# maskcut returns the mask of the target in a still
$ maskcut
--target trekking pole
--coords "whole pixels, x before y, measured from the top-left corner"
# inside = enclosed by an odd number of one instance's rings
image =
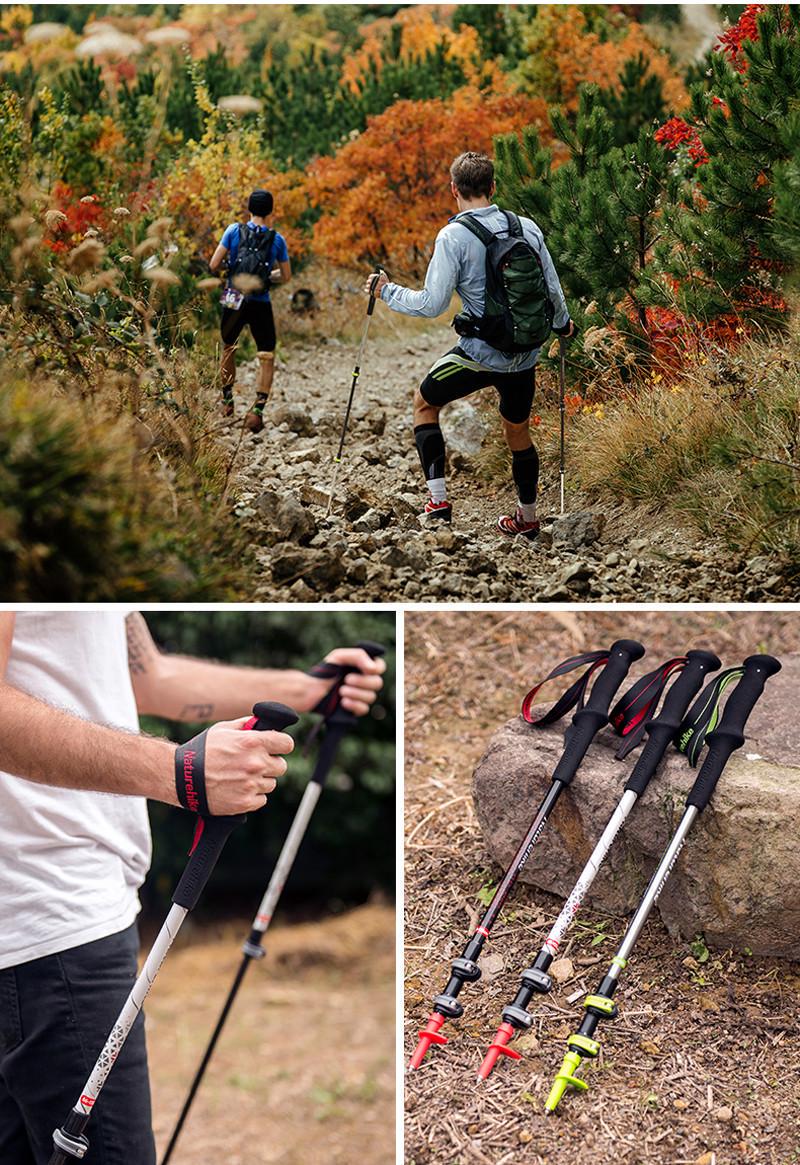
[[[566,415],[565,386],[566,374],[565,370],[566,350],[566,337],[559,336],[559,400],[560,422],[560,466],[559,470],[560,486],[560,515],[563,516],[565,511],[565,475],[566,471],[565,450],[565,419]]]
[[[360,374],[362,360],[372,315],[374,310],[376,299],[374,289],[382,270],[379,266],[370,277],[370,289],[366,317],[359,347],[353,372],[351,385],[337,453],[334,459],[334,470],[331,482],[327,507],[325,512],[324,519],[329,516],[339,471],[355,390]]]
[[[550,788],[541,803],[534,818],[496,889],[487,909],[459,957],[452,963],[451,976],[443,993],[435,996],[432,1011],[409,1062],[408,1069],[418,1069],[432,1044],[445,1045],[449,1040],[439,1032],[446,1019],[460,1019],[464,1010],[457,998],[465,983],[478,981],[482,974],[477,961],[508,896],[539,838],[562,791],[570,784],[597,732],[608,723],[610,702],[633,662],[645,654],[642,645],[635,641],[618,640],[609,650],[591,653],[565,661],[550,673],[550,679],[588,663],[587,671],[546,715],[535,721],[528,719],[532,702],[542,683],[533,688],[523,701],[523,714],[528,722],[541,727],[558,719],[577,703],[579,707],[565,733],[565,747],[552,776]],[[585,691],[592,673],[599,668],[604,669],[592,686],[591,693],[584,706]]]
[[[644,793],[678,730],[691,702],[702,686],[707,673],[720,667],[720,661],[712,652],[693,649],[684,657],[668,661],[662,668],[668,675],[674,671],[682,671],[666,696],[660,715],[644,725],[649,737],[624,788],[623,794],[532,966],[523,972],[520,986],[514,999],[502,1012],[502,1021],[478,1071],[478,1080],[487,1079],[501,1055],[519,1061],[521,1053],[507,1046],[518,1033],[531,1027],[534,1019],[527,1009],[535,993],[549,993],[553,984],[548,971],[563,938],[570,927],[615,839],[637,799]]]
[[[580,1091],[588,1090],[588,1084],[575,1075],[583,1058],[597,1058],[601,1046],[593,1037],[600,1020],[617,1018],[618,1010],[613,998],[619,980],[648,917],[672,871],[694,821],[707,805],[731,754],[745,743],[743,731],[748,717],[762,693],[767,678],[782,669],[779,661],[770,655],[755,655],[747,658],[739,671],[741,677],[725,707],[721,723],[706,735],[709,748],[704,762],[686,800],[683,816],[654,873],[633,918],[629,924],[622,942],[596,992],[584,1000],[585,1016],[578,1030],[568,1041],[568,1051],[545,1104],[546,1113],[554,1112],[568,1086]],[[724,680],[729,680],[731,673],[723,673],[711,685],[715,703],[707,723],[716,723],[718,703]],[[697,726],[692,723],[696,709],[692,708],[687,722],[679,728],[678,743],[694,734]]]
[[[84,1158],[89,1148],[89,1142],[85,1132],[95,1104],[171,946],[187,914],[196,904],[233,829],[246,821],[246,814],[229,816],[199,816],[189,859],[172,897],[172,905],[165,921],[154,942],[141,971],[83,1088],[81,1095],[62,1126],[53,1131],[54,1150],[47,1165],[66,1165],[71,1160]],[[264,702],[254,705],[252,718],[243,728],[259,731],[281,731],[295,723],[298,718],[293,710],[279,703]],[[206,730],[189,743],[195,746],[192,751],[186,744],[177,751],[176,758],[187,757],[190,769],[193,761],[193,788],[202,783],[202,767]]]
[[[320,795],[333,764],[340,741],[357,720],[356,716],[340,706],[338,692],[346,675],[357,669],[324,663],[311,671],[318,676],[325,669],[333,668],[338,680],[323,702],[331,708],[325,715],[325,731],[313,773],[309,780],[252,925],[250,933],[242,948],[243,956],[220,1015],[192,1083],[160,1165],[168,1165],[195,1097],[247,970],[251,962],[264,957],[263,941]],[[363,641],[357,645],[374,658],[385,655],[385,648],[378,644]]]

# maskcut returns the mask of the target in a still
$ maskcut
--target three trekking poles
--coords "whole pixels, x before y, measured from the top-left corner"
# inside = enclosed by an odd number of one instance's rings
[[[327,520],[331,510],[349,422],[356,387],[359,377],[370,324],[376,302],[375,291],[376,283],[382,272],[381,268],[377,267],[370,278],[370,288],[366,316],[352,376],[352,380],[337,453],[334,458],[334,469],[331,481],[327,506],[324,516]]]
[[[245,814],[229,816],[199,816],[189,859],[172,897],[172,906],[156,938],[139,975],[73,1108],[62,1125],[53,1132],[54,1149],[48,1165],[64,1165],[71,1160],[81,1160],[90,1149],[86,1131],[95,1105],[168,952],[189,911],[194,908],[232,831],[247,820]],[[265,702],[254,705],[252,718],[244,725],[245,729],[259,731],[281,731],[295,723],[299,717],[293,710],[279,703]]]
[[[311,670],[313,674],[326,678],[336,677],[336,681],[331,690],[316,709],[323,716],[324,732],[314,769],[305,790],[252,924],[250,932],[242,947],[242,958],[217,1022],[195,1075],[160,1165],[168,1165],[194,1100],[247,970],[252,961],[264,958],[263,942],[317,803],[332,767],[342,738],[356,723],[357,717],[341,706],[340,689],[348,674],[355,669],[324,663]],[[357,646],[367,652],[372,659],[385,655],[385,646],[371,642],[360,642]]]
[[[565,748],[552,776],[551,784],[517,850],[495,891],[487,909],[459,957],[452,964],[450,977],[443,992],[434,998],[432,1011],[409,1062],[409,1069],[419,1068],[432,1045],[445,1045],[449,1040],[439,1032],[447,1019],[456,1020],[462,1017],[464,1009],[458,998],[465,984],[476,981],[482,976],[478,959],[508,896],[544,829],[550,815],[562,792],[572,781],[597,732],[608,723],[611,700],[627,674],[632,663],[644,654],[644,647],[636,641],[618,640],[607,652],[598,652],[568,660],[553,671],[548,679],[556,678],[584,664],[588,665],[587,670],[549,714],[535,722],[540,727],[557,719],[577,703],[578,707],[565,734]],[[588,700],[584,701],[586,689],[593,672],[602,668],[602,672],[593,685]]]
[[[600,1046],[592,1037],[600,1020],[617,1016],[612,996],[646,920],[673,869],[690,828],[709,801],[732,752],[744,743],[743,728],[769,677],[780,670],[781,664],[771,656],[757,655],[721,673],[701,691],[706,675],[720,668],[720,661],[712,652],[696,650],[666,662],[634,684],[608,715],[609,702],[633,661],[644,653],[639,644],[621,641],[607,653],[593,653],[564,662],[550,673],[549,680],[591,660],[587,671],[546,715],[532,720],[531,706],[542,684],[536,685],[523,701],[523,717],[537,727],[557,721],[577,701],[580,707],[565,735],[565,748],[553,774],[551,787],[462,956],[453,963],[451,978],[443,994],[434,998],[434,1008],[408,1065],[418,1069],[431,1046],[448,1042],[439,1032],[447,1018],[458,1019],[464,1012],[457,998],[464,984],[481,978],[477,959],[513,883],[541,833],[565,775],[571,780],[597,731],[609,722],[628,742],[616,753],[620,759],[647,734],[647,742],[625,785],[623,794],[532,966],[522,973],[520,986],[512,1002],[503,1009],[501,1022],[479,1069],[478,1080],[486,1080],[501,1057],[518,1060],[521,1055],[508,1044],[534,1023],[528,1007],[535,994],[547,994],[553,986],[548,970],[591,885],[634,804],[645,791],[672,742],[695,765],[706,743],[709,752],[687,798],[684,814],[653,875],[619,949],[596,992],[585,1000],[586,1015],[578,1031],[569,1039],[567,1054],[546,1103],[546,1112],[552,1112],[569,1086],[581,1090],[589,1086],[575,1074],[583,1058],[595,1058]],[[592,673],[620,649],[615,668],[609,671],[607,663],[584,708],[585,690]],[[680,673],[666,695],[660,715],[651,717],[669,680]],[[734,683],[737,687],[728,699],[720,722],[722,694]]]

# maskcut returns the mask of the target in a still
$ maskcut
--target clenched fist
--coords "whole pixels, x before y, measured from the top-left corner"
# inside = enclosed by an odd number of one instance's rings
[[[243,731],[244,725],[253,718],[243,717],[235,720],[219,722],[208,730],[205,749],[205,785],[210,812],[214,815],[230,815],[250,812],[263,808],[269,795],[276,788],[277,780],[286,773],[287,763],[284,757],[294,750],[294,741],[287,733],[273,731]]]

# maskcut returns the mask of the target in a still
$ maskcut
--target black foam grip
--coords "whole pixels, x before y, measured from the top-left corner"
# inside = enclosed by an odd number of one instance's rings
[[[189,910],[194,908],[213,870],[227,840],[233,829],[246,821],[246,815],[242,814],[233,816],[199,817],[194,844],[187,864],[172,897],[172,902]]]
[[[780,661],[769,655],[755,655],[747,658],[743,663],[744,672],[727,702],[718,728],[711,732],[707,738],[709,751],[697,777],[687,797],[686,805],[696,807],[700,812],[706,807],[731,754],[745,743],[744,730],[748,717],[763,691],[767,679],[781,669]]]
[[[565,748],[553,774],[553,780],[561,781],[565,786],[572,781],[595,735],[608,721],[610,705],[617,690],[626,676],[632,663],[644,655],[645,648],[637,641],[621,640],[614,643],[609,651],[608,660],[593,685],[586,705],[575,713],[571,725],[565,733]]]
[[[172,897],[173,903],[189,910],[193,909],[213,870],[227,840],[233,829],[246,821],[246,814],[224,816],[205,816],[199,818],[190,857]],[[274,702],[260,702],[253,707],[254,722],[249,725],[252,731],[281,731],[297,722],[298,715],[288,706]]]
[[[367,311],[368,316],[373,314],[376,300],[374,289],[376,282],[382,271],[381,267],[376,267],[375,271],[371,277],[371,287],[369,295],[369,301]]]
[[[692,650],[687,653],[687,662],[676,680],[670,687],[664,700],[660,714],[646,725],[648,738],[636,764],[625,786],[625,791],[632,791],[640,796],[645,790],[656,771],[692,700],[702,686],[708,672],[718,670],[721,665],[719,658],[711,652],[702,650]]]
[[[256,703],[253,707],[252,712],[257,721],[250,727],[255,731],[282,731],[296,723],[299,718],[297,713],[286,705],[277,702],[268,701]]]

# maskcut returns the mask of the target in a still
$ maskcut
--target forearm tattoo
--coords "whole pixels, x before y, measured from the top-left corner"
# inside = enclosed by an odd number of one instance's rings
[[[132,613],[126,617],[126,632],[128,655],[128,664],[131,675],[145,675],[157,652],[143,616],[138,613]]]
[[[214,703],[198,703],[185,705],[182,709],[178,718],[182,721],[193,721],[202,722],[211,720],[214,715]]]

